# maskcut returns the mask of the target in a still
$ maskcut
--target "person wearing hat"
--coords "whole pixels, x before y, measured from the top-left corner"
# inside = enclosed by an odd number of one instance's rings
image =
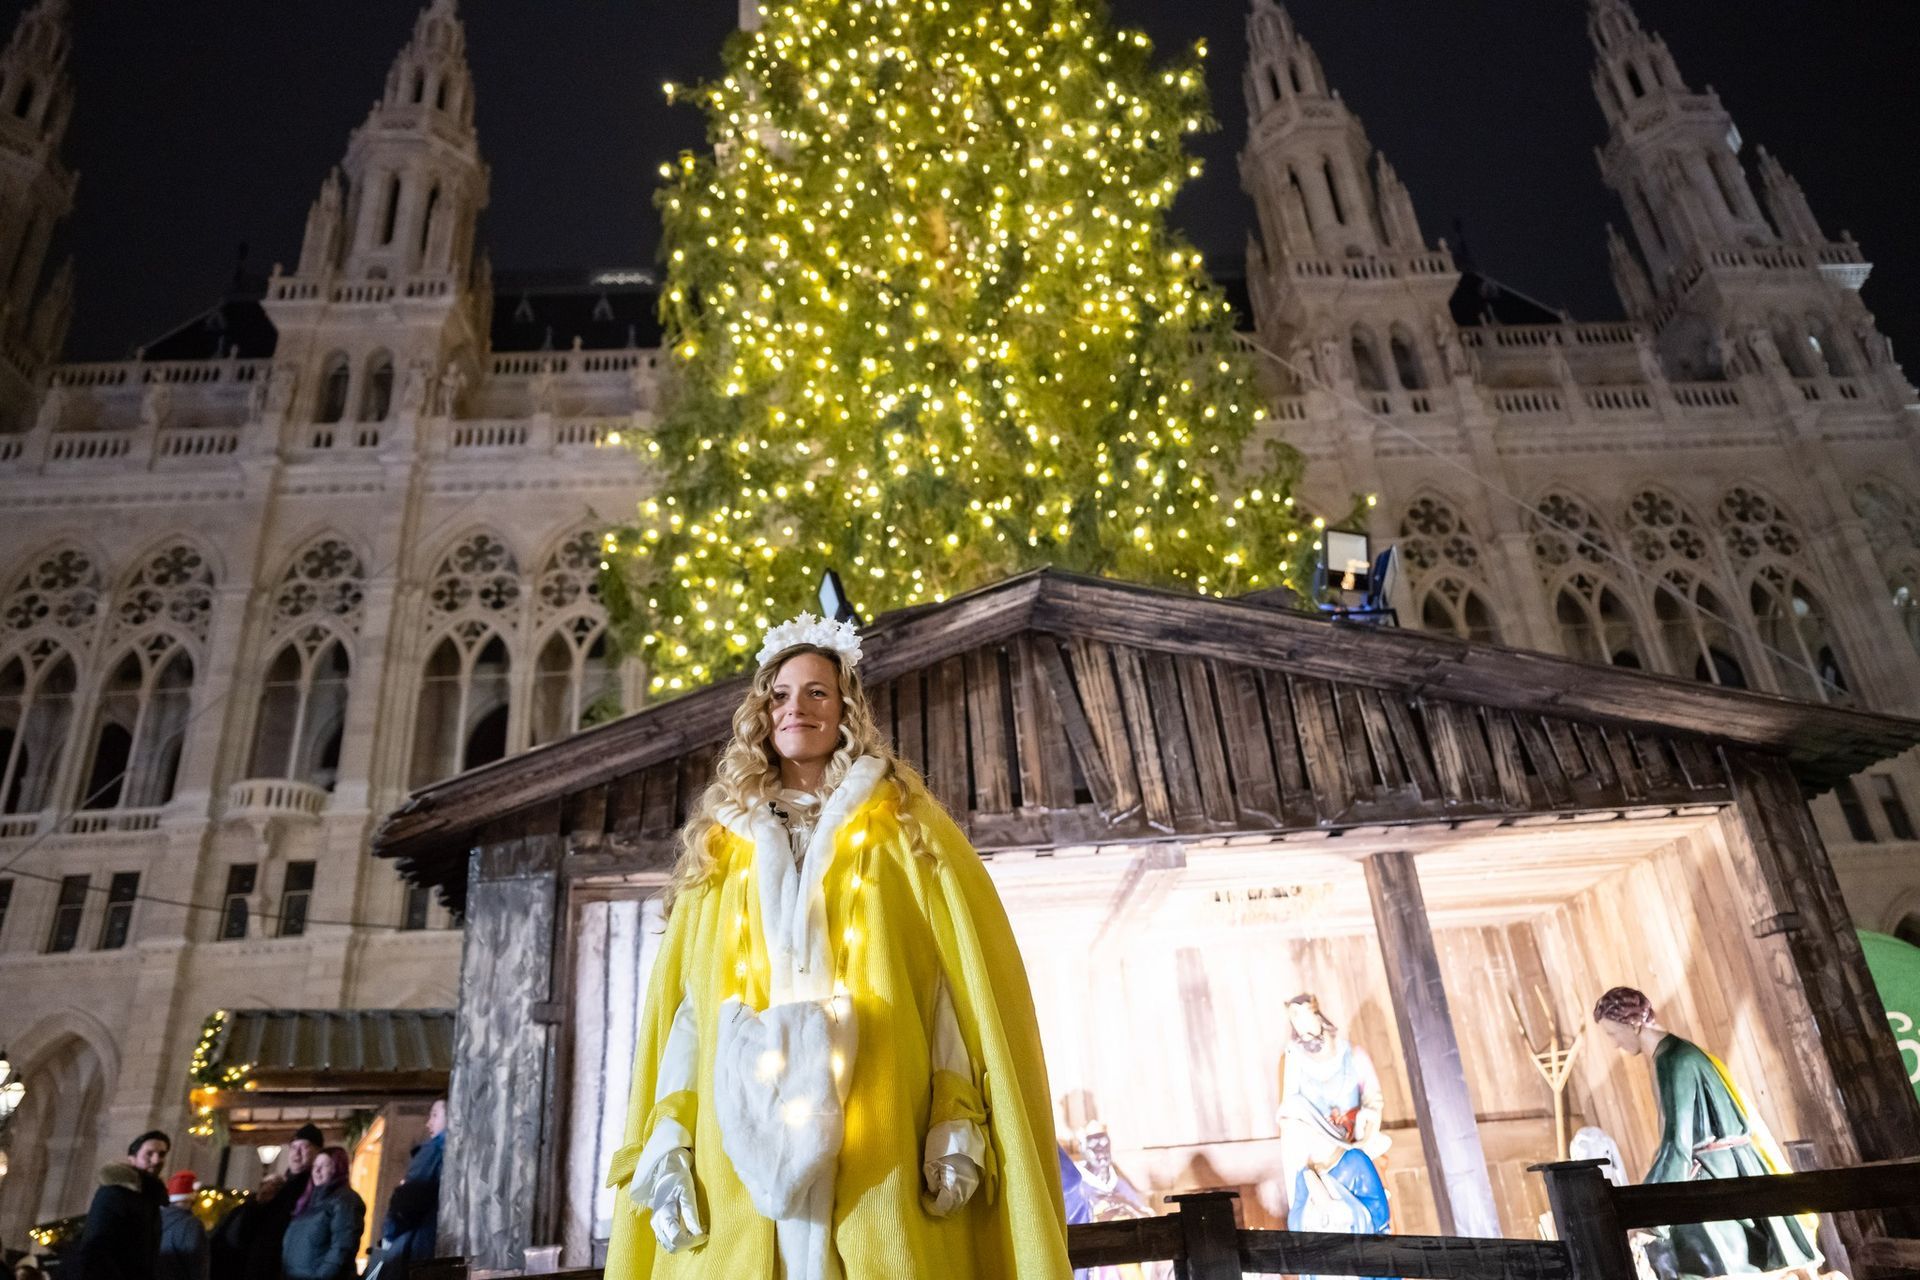
[[[166,1184],[169,1203],[161,1209],[161,1236],[154,1274],[156,1280],[209,1280],[209,1242],[207,1232],[190,1208],[200,1183],[197,1174],[190,1170],[175,1172]]]
[[[317,1126],[309,1122],[296,1130],[285,1149],[285,1172],[264,1179],[256,1200],[249,1202],[258,1206],[248,1222],[236,1225],[236,1234],[245,1234],[245,1265],[239,1280],[283,1280],[282,1245],[296,1206],[309,1189],[315,1157],[325,1148],[325,1136]]]

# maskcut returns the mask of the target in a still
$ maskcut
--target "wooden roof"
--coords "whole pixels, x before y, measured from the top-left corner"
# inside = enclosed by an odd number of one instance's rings
[[[1405,630],[1333,622],[1317,615],[1040,569],[936,605],[886,615],[868,629],[862,672],[882,723],[983,850],[1136,840],[1182,833],[1276,830],[1725,799],[1719,745],[1783,755],[1811,794],[1920,742],[1920,723]],[[376,832],[373,851],[462,906],[469,850],[536,833],[565,836],[575,853],[599,846],[633,859],[667,859],[673,834],[702,787],[744,687],[744,675],[418,791]]]

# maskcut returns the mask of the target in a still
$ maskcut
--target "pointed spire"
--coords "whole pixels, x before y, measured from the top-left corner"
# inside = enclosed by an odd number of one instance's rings
[[[374,116],[391,116],[416,111],[422,123],[431,111],[447,114],[464,126],[471,127],[473,107],[472,79],[466,56],[465,32],[455,0],[433,0],[417,15],[411,39],[397,55],[390,70],[382,99],[374,107]]]
[[[1766,148],[1757,146],[1756,151],[1764,198],[1769,212],[1783,239],[1792,242],[1810,245],[1825,244],[1827,240],[1799,184]]]
[[[68,0],[40,0],[20,18],[4,51],[0,51],[0,81],[8,100],[0,103],[1,112],[23,121],[51,147],[57,148],[64,136],[71,110],[72,92],[67,66],[71,44]]]
[[[1617,293],[1629,317],[1637,320],[1647,318],[1655,309],[1654,294],[1645,271],[1627,243],[1612,223],[1608,223],[1606,228],[1610,267]]]

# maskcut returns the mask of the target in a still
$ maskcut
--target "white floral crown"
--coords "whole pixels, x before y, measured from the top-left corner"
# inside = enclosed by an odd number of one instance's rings
[[[805,612],[788,621],[777,625],[767,631],[756,661],[762,667],[773,657],[795,646],[808,645],[832,650],[838,653],[849,667],[857,665],[862,653],[862,641],[852,622],[836,622]]]

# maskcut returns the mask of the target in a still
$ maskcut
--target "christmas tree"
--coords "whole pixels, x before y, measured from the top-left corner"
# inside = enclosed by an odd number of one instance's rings
[[[657,474],[657,496],[606,538],[605,592],[621,641],[650,665],[655,692],[689,688],[744,663],[766,626],[807,604],[825,568],[837,569],[862,615],[932,601],[1040,563],[1225,596],[1296,582],[1314,537],[1291,497],[1299,456],[1278,444],[1254,447],[1262,400],[1221,293],[1165,216],[1180,187],[1199,171],[1182,140],[1210,124],[1200,58],[1157,67],[1145,35],[1113,30],[1098,0],[775,0],[759,29],[730,38],[722,78],[684,92],[706,112],[711,151],[663,167],[664,316],[673,382],[656,434],[636,444]]]

